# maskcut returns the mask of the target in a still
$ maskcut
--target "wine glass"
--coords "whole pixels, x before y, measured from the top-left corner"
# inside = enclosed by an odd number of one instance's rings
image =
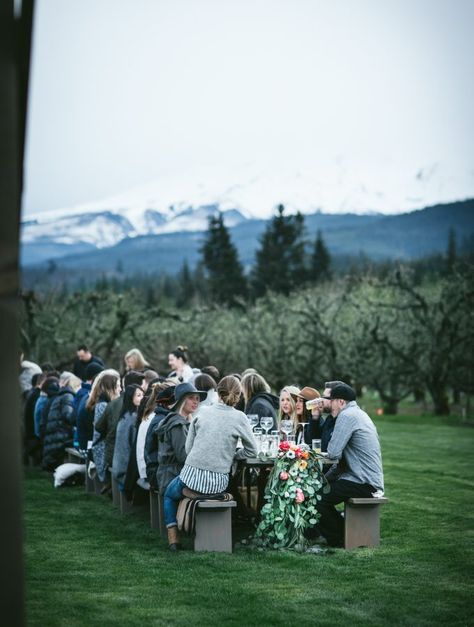
[[[292,433],[293,429],[293,422],[290,420],[285,419],[281,421],[280,426],[281,431],[288,437],[289,434]]]
[[[305,422],[301,421],[298,425],[298,429],[297,440],[298,440],[304,443],[305,441],[305,429],[309,422]]]
[[[259,423],[259,416],[256,414],[248,414],[247,417],[249,421],[251,428],[254,429]]]
[[[265,430],[265,434],[268,435],[268,431],[270,430],[273,425],[273,417],[269,416],[265,416],[261,418],[260,423],[264,430]]]

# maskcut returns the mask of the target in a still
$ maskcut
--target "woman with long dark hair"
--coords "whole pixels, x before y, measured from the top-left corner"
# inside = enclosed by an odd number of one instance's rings
[[[188,382],[194,377],[194,373],[188,362],[189,362],[187,345],[186,347],[181,345],[169,353],[168,360],[169,366],[173,369],[168,376],[169,379],[173,380],[178,384],[182,382]]]
[[[124,491],[125,478],[132,448],[135,441],[136,432],[137,414],[138,408],[143,397],[143,389],[137,384],[127,385],[124,392],[122,408],[117,426],[112,466],[112,474],[118,484],[120,490]]]

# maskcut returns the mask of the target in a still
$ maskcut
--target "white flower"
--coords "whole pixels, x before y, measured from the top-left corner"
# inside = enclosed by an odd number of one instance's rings
[[[289,450],[286,454],[286,456],[290,459],[294,459],[295,457],[295,452],[293,450]]]
[[[290,498],[288,497],[290,496],[288,491],[287,490],[284,494],[285,499],[286,498]]]

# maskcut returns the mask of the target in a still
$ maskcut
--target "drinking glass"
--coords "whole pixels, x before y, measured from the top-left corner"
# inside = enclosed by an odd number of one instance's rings
[[[269,456],[274,458],[277,457],[279,449],[279,438],[278,434],[273,434],[269,436]]]
[[[267,456],[269,454],[270,446],[269,438],[266,434],[261,436],[260,445],[260,452]]]
[[[265,416],[267,417],[262,417],[260,421],[261,426],[265,429],[265,432],[268,436],[268,431],[270,430],[273,425],[273,417],[269,416]]]
[[[296,444],[296,435],[288,435],[287,437],[287,441],[291,444]]]
[[[259,423],[259,416],[256,414],[248,414],[247,417],[249,421],[251,428],[254,429]]]
[[[317,453],[321,453],[321,439],[312,439],[312,450],[316,452]]]
[[[309,422],[299,422],[298,427],[298,431],[297,435],[298,439],[301,443],[304,443],[305,439],[305,428],[308,423]]]
[[[293,424],[291,420],[287,420],[285,419],[281,421],[280,428],[282,432],[286,435],[288,440],[288,438],[289,434],[292,433],[293,429]]]

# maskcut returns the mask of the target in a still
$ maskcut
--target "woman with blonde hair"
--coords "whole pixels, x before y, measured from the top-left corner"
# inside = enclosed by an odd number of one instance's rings
[[[145,358],[142,352],[137,348],[133,348],[127,352],[124,357],[125,367],[126,371],[134,370],[142,372],[143,371],[150,368],[150,364],[148,362]]]
[[[187,456],[181,472],[167,487],[164,497],[164,509],[165,521],[168,531],[169,548],[176,551],[179,547],[176,516],[178,503],[185,487],[200,494],[219,494],[225,491],[228,485],[233,460],[257,456],[257,446],[246,415],[235,409],[241,395],[241,385],[236,377],[230,375],[223,378],[217,385],[218,403],[201,407],[190,426],[185,445]],[[243,448],[236,449],[240,438]]]
[[[300,391],[298,387],[291,385],[282,388],[279,395],[278,425],[280,426],[282,420],[290,420],[293,426],[293,430],[296,431],[297,423],[296,397]]]
[[[242,377],[241,384],[243,394],[245,402],[245,407],[244,411],[246,415],[250,415],[254,414],[259,416],[259,418],[266,417],[272,417],[273,421],[272,430],[277,429],[277,411],[279,407],[279,400],[277,396],[271,392],[271,388],[264,378],[259,374],[255,372],[249,372]]]

